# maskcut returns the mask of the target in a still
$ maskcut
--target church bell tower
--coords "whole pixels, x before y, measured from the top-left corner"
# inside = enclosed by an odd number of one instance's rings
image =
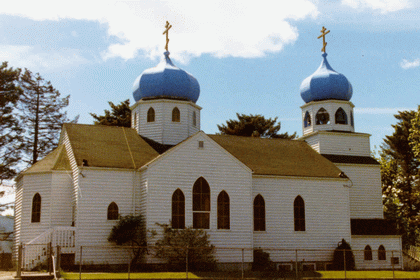
[[[355,128],[353,112],[354,106],[350,100],[353,93],[352,85],[344,75],[335,71],[330,65],[327,60],[325,35],[329,33],[323,26],[322,33],[318,38],[323,38],[322,59],[321,64],[315,72],[304,80],[300,87],[300,93],[305,104],[301,106],[302,112],[302,127],[303,135],[300,139],[304,140],[317,151],[324,155],[340,155],[370,157],[370,144],[369,139],[370,135],[365,133],[356,133]]]
[[[175,145],[192,135],[200,130],[200,113],[201,107],[196,105],[200,92],[200,87],[198,81],[190,74],[174,65],[169,56],[168,45],[169,41],[168,37],[169,29],[173,26],[166,22],[166,28],[163,34],[166,35],[166,43],[164,55],[161,61],[156,67],[145,70],[135,81],[133,87],[133,96],[136,102],[132,108],[132,128],[136,129],[140,135],[165,145]]]

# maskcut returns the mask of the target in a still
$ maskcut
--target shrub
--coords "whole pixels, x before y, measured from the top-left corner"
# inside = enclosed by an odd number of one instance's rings
[[[131,215],[120,217],[118,224],[113,227],[109,236],[108,241],[112,242],[118,245],[128,245],[132,246],[133,252],[133,257],[130,264],[133,268],[137,264],[138,260],[142,258],[146,251],[145,246],[147,245],[146,240],[146,234],[144,220],[141,215],[135,216]]]
[[[185,270],[186,265],[187,253],[188,251],[188,270],[199,270],[204,271],[213,269],[215,263],[215,259],[213,255],[214,251],[214,246],[210,244],[209,237],[205,231],[200,229],[193,229],[191,226],[184,229],[174,229],[165,224],[163,225],[159,224],[163,230],[163,235],[161,239],[156,242],[156,257],[163,259],[169,264],[172,270]]]
[[[344,257],[345,255],[346,270],[354,270],[355,268],[355,262],[353,253],[350,245],[343,239],[342,240],[342,241],[338,243],[338,245],[334,252],[333,263],[334,270],[344,270]]]
[[[269,253],[265,252],[261,249],[255,249],[253,252],[253,257],[252,270],[257,271],[269,271],[274,269],[274,266],[271,260],[270,261]]]

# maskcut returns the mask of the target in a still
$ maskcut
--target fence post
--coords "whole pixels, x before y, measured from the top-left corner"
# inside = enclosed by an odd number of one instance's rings
[[[295,263],[296,279],[300,278],[299,277],[298,266],[298,249],[296,249],[295,252]]]
[[[393,279],[395,279],[394,263],[394,253],[395,252],[391,251],[392,255],[391,260],[392,269],[393,275]]]
[[[80,250],[79,261],[79,280],[81,280],[82,266],[82,246],[80,246]]]
[[[244,277],[244,248],[242,248],[242,275],[241,276],[243,280]]]
[[[186,279],[188,279],[188,253],[189,249],[187,244],[186,253]]]
[[[346,270],[346,249],[344,249],[344,279],[347,279]]]
[[[61,272],[60,274],[61,268],[61,249],[59,245],[57,245],[57,249],[56,250],[57,252],[57,256],[56,267],[57,270],[56,275],[57,273],[56,277],[59,278],[61,277]]]
[[[53,268],[52,265],[53,265],[52,262],[53,262],[52,258],[53,252],[52,248],[52,244],[50,241],[48,244],[48,271],[50,276],[52,273]]]
[[[16,277],[17,279],[21,279],[21,274],[22,258],[23,246],[21,242],[18,246],[18,252],[17,269],[17,273]]]
[[[128,262],[128,280],[130,279],[130,275],[131,261],[129,257]],[[131,254],[130,255],[131,257]]]

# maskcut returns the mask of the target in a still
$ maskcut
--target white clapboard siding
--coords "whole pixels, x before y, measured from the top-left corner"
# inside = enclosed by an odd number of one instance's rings
[[[252,231],[251,186],[251,170],[225,151],[216,143],[203,133],[199,133],[171,150],[148,167],[147,204],[147,229],[154,229],[161,233],[161,228],[155,223],[169,224],[171,219],[171,202],[173,193],[179,188],[184,193],[186,206],[185,215],[186,226],[192,226],[192,189],[195,182],[199,177],[205,178],[209,184],[211,196],[210,229],[206,230],[210,236],[211,243],[217,247],[252,248]],[[217,197],[223,189],[230,196],[230,230],[217,230]],[[242,257],[241,249],[229,254],[215,255],[220,262],[239,262]],[[149,244],[153,245],[156,239],[161,238],[159,233]],[[203,141],[204,147],[199,149],[199,141]],[[250,261],[251,255],[247,254],[246,261]]]
[[[380,169],[380,165],[352,164],[335,164],[352,180],[352,185],[350,189],[350,212],[351,218],[359,218],[372,219],[376,218],[381,219],[383,218],[382,189],[381,182]]]
[[[107,240],[113,226],[117,224],[118,220],[107,220],[107,210],[110,203],[115,202],[118,206],[120,215],[124,216],[134,213],[133,196],[133,189],[135,186],[135,171],[121,169],[121,170],[102,168],[91,168],[85,167],[83,170],[84,177],[79,178],[79,182],[81,193],[78,203],[78,215],[76,224],[77,230],[77,246],[83,246],[83,263],[101,264],[106,263],[110,264],[117,263],[124,263],[128,255],[123,249],[107,247],[114,245]],[[122,255],[123,261],[117,257],[118,254]],[[96,247],[101,245],[103,249]],[[79,256],[77,251],[76,260]]]
[[[307,136],[299,138],[306,141],[313,149],[322,154],[344,155],[353,156],[370,156],[370,143],[369,139],[370,135],[361,133],[343,133],[337,132],[319,131],[315,133]]]
[[[319,253],[299,252],[299,259],[312,260],[331,260],[333,251],[342,239],[350,240],[349,191],[344,185],[344,180],[334,180],[310,178],[304,179],[295,178],[254,176],[253,181],[253,200],[259,193],[264,197],[266,210],[266,231],[254,231],[254,248],[285,249],[292,250],[301,249],[326,250]],[[303,198],[305,205],[305,215],[306,231],[294,232],[294,200],[299,195]],[[283,262],[295,259],[295,252],[291,251],[286,252],[272,251],[270,255],[271,260]]]
[[[136,215],[142,215],[145,220],[147,218],[146,213],[146,199],[147,177],[147,170],[143,170],[141,171],[136,173],[134,192],[135,194],[135,210],[134,210]]]
[[[20,242],[26,243],[37,237],[39,235],[51,228],[51,195],[52,173],[48,172],[49,173],[25,174],[22,178],[22,183],[24,187],[22,194],[22,199],[21,232]],[[40,222],[32,223],[31,220],[33,196],[37,193],[39,193],[41,197],[41,211]]]
[[[22,220],[22,209],[23,187],[23,178],[21,177],[20,176],[16,183],[15,200],[15,207],[14,211],[15,215],[14,222],[14,231],[13,238],[14,236],[13,245],[13,262],[17,261],[18,253],[18,247],[21,243]]]
[[[71,172],[63,172],[53,171],[52,174],[51,202],[51,227],[60,226],[71,226],[72,222],[72,200],[71,198],[73,194],[73,183],[71,175]]]
[[[158,100],[139,101],[134,105],[132,109],[138,120],[136,123],[136,128],[139,134],[143,136],[163,144],[168,144],[173,145],[179,143],[200,130],[200,113],[201,107],[189,101],[172,100],[162,99],[156,99]],[[172,111],[176,106],[180,111],[180,122],[172,122]],[[155,122],[147,122],[147,113],[150,108],[153,108],[155,112]],[[194,126],[192,118],[194,110],[196,114],[196,123]]]
[[[163,103],[158,103],[152,104],[149,102],[145,103],[141,103],[133,110],[138,116],[138,128],[137,130],[139,134],[143,136],[158,142],[162,144],[162,139],[163,135],[162,130],[164,118],[163,115]],[[150,108],[153,108],[155,112],[155,122],[147,122],[147,113]]]
[[[388,269],[388,270],[392,268],[391,257],[399,258],[399,264],[393,266],[396,269],[402,269],[403,265],[402,250],[401,252],[402,245],[401,236],[382,236],[352,235],[351,245],[355,258],[356,269],[361,270]],[[367,245],[371,246],[372,252],[372,260],[364,260],[364,250]],[[384,246],[386,253],[386,260],[378,260],[378,250],[380,245]]]
[[[64,143],[67,155],[69,160],[72,173],[72,195],[71,199],[72,209],[72,217],[73,221],[71,222],[76,222],[77,218],[78,201],[79,193],[80,195],[79,183],[80,171],[75,158],[74,154],[68,135],[66,131],[64,131],[64,139],[63,143]]]

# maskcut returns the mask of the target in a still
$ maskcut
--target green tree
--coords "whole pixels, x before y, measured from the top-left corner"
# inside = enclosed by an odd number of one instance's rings
[[[383,193],[383,200],[385,213],[385,217],[392,220],[396,223],[399,234],[401,234],[403,239],[403,246],[416,245],[419,236],[420,214],[420,187],[418,178],[419,164],[409,139],[412,126],[412,121],[415,117],[416,111],[402,111],[395,115],[398,124],[393,125],[394,133],[384,139],[385,144],[383,146],[380,155],[381,173]]]
[[[210,244],[209,237],[206,231],[199,229],[193,229],[191,226],[184,229],[174,229],[165,224],[166,225],[160,225],[163,230],[163,235],[161,239],[156,242],[156,257],[161,258],[171,265],[174,270],[184,270],[186,266],[187,253],[188,255],[188,267],[192,270],[207,270],[212,269],[212,265],[215,263],[214,252],[214,246]]]
[[[89,114],[95,119],[94,124],[113,126],[131,127],[131,110],[129,104],[129,99],[128,99],[117,105],[111,102],[108,102],[111,108],[111,111],[107,110],[104,110],[104,115],[99,115],[92,113]]]
[[[249,136],[267,138],[277,138],[292,139],[296,138],[296,132],[289,136],[288,132],[280,134],[279,133],[281,126],[280,122],[277,123],[277,117],[273,119],[271,118],[267,119],[261,115],[248,115],[236,113],[238,120],[230,120],[226,121],[226,124],[218,125],[217,126],[219,130],[219,134],[226,135]]]
[[[26,68],[24,73],[21,77],[20,85],[23,90],[23,94],[20,100],[20,108],[22,127],[27,131],[24,135],[24,144],[25,142],[24,153],[28,156],[27,162],[33,164],[37,162],[39,158],[44,156],[57,146],[59,138],[59,134],[63,123],[69,122],[66,112],[62,110],[68,106],[70,95],[61,99],[59,91],[54,88],[49,81],[45,81],[38,73],[34,74]],[[74,121],[76,123],[77,117]]]
[[[19,88],[18,84],[20,73],[20,69],[8,68],[8,63],[4,61],[0,67],[0,183],[4,180],[12,179],[16,174],[16,166],[21,157],[22,140],[22,129],[19,124],[19,120],[16,116],[16,112],[15,107],[23,91]]]
[[[420,105],[419,105],[414,117],[411,121],[411,125],[409,138],[410,144],[413,150],[414,154],[418,161],[420,158]]]
[[[143,256],[146,251],[145,246],[147,245],[146,238],[147,238],[146,233],[145,223],[143,217],[140,215],[132,216],[134,215],[129,215],[120,217],[118,224],[113,227],[107,241],[114,243],[118,245],[127,245],[132,246],[133,257],[131,261],[131,267],[134,267]]]

